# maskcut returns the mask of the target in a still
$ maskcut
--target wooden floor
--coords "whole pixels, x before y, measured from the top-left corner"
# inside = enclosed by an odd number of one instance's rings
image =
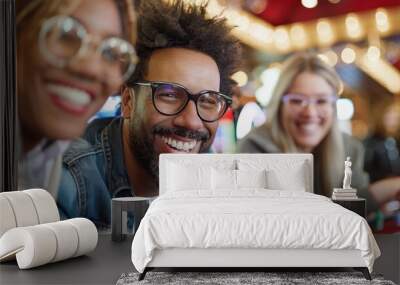
[[[381,256],[376,261],[374,267],[374,273],[383,274],[386,280],[390,280],[397,284],[400,284],[400,232],[393,234],[374,234],[375,238],[381,251]]]

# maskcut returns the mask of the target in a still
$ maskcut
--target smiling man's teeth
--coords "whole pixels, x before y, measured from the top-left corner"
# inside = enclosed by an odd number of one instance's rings
[[[165,143],[174,148],[181,151],[190,152],[195,146],[197,142],[198,141],[185,142],[173,139],[174,138],[168,137],[169,138],[162,136],[161,138]]]
[[[47,87],[50,92],[54,95],[69,103],[78,107],[83,107],[90,103],[91,99],[91,96],[86,92],[80,89],[75,88],[63,85],[55,84],[48,84]]]

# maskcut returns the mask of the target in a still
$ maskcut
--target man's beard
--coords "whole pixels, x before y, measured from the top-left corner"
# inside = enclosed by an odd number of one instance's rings
[[[136,161],[140,164],[153,179],[156,185],[158,185],[159,172],[158,167],[158,156],[154,149],[154,137],[150,137],[146,131],[143,125],[140,121],[134,118],[130,120],[129,125],[129,145]]]
[[[146,132],[145,128],[140,120],[136,118],[132,118],[129,123],[129,145],[135,158],[138,162],[154,180],[154,183],[158,185],[159,177],[159,154],[154,151],[154,139],[155,135],[165,136],[173,134],[202,142],[202,146],[200,149],[200,153],[208,153],[212,144],[204,144],[209,140],[211,136],[209,132],[204,132],[194,131],[183,128],[168,128],[156,125],[150,133]]]

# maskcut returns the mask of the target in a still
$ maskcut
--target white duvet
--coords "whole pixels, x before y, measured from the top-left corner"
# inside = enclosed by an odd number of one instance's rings
[[[374,261],[380,255],[380,251],[365,219],[354,213],[334,203],[328,198],[310,193],[294,191],[283,191],[260,189],[249,189],[240,191],[211,193],[195,191],[173,192],[162,195],[153,202],[142,221],[134,238],[132,246],[132,261],[136,269],[141,273],[152,258],[155,249],[175,248],[232,248],[317,249],[358,249],[371,273]]]

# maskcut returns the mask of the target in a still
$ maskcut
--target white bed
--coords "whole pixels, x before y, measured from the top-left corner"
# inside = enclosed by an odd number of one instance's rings
[[[347,267],[362,268],[367,279],[380,252],[366,221],[358,215],[332,202],[326,197],[312,194],[313,168],[312,156],[307,154],[207,154],[185,155],[160,155],[160,197],[153,202],[141,223],[132,243],[132,261],[137,270],[143,273],[142,278],[148,269],[156,267],[290,267]]]

